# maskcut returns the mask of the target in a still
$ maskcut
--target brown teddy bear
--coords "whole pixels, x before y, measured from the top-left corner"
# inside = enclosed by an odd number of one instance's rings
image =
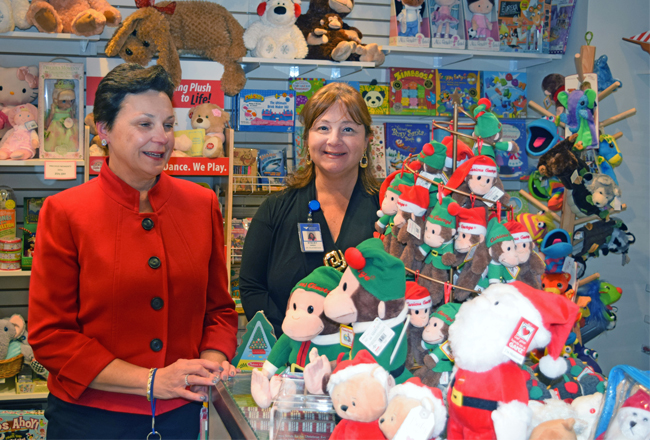
[[[211,158],[224,157],[226,153],[224,148],[225,144],[225,138],[224,131],[230,119],[230,114],[216,104],[207,103],[196,106],[190,109],[188,115],[191,120],[191,125],[193,129],[205,129],[205,138],[203,150],[203,157]]]
[[[82,36],[90,36],[102,34],[105,26],[116,27],[121,23],[121,14],[119,10],[112,6],[105,0],[34,0],[27,11],[27,20],[30,25],[34,25],[40,32],[49,33],[70,33]]]
[[[162,2],[153,7],[153,0],[136,0],[140,8],[129,16],[114,34],[106,47],[105,52],[107,56],[119,56],[126,61],[146,66],[158,52],[158,64],[164,67],[171,76],[176,87],[180,84],[182,75],[178,50],[206,57],[223,65],[224,71],[221,80],[221,87],[225,94],[234,96],[243,88],[246,82],[245,74],[238,60],[247,54],[243,39],[244,29],[224,7],[216,3],[199,1]]]

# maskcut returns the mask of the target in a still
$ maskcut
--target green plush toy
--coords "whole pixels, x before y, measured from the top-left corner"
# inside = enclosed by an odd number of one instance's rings
[[[476,121],[476,125],[474,131],[474,136],[478,137],[481,141],[477,142],[474,147],[474,155],[485,155],[495,160],[495,149],[500,151],[509,152],[515,154],[519,152],[519,148],[517,144],[511,141],[507,142],[502,141],[502,125],[495,114],[490,112],[491,104],[489,98],[481,98],[478,102],[478,104],[474,111],[474,116]],[[482,142],[486,141],[494,144],[494,147]]]

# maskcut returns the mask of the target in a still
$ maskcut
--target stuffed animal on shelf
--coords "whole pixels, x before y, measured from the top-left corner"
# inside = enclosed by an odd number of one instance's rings
[[[580,433],[578,433],[578,440],[589,440],[591,434],[595,429],[604,395],[600,392],[595,393],[578,397],[571,402],[571,405],[575,412],[578,420],[579,419],[587,423],[587,428]]]
[[[119,56],[126,61],[146,66],[158,53],[158,64],[164,67],[171,76],[176,87],[180,84],[182,75],[178,50],[189,52],[205,57],[222,64],[224,69],[220,85],[225,94],[234,96],[243,88],[246,82],[245,74],[238,60],[246,55],[243,37],[244,30],[237,20],[222,6],[214,2],[192,1],[162,2],[154,6],[153,0],[138,0],[139,9],[130,15],[113,35],[105,50],[106,56]]]
[[[49,373],[42,364],[39,363],[35,358],[31,347],[28,342],[28,334],[25,319],[19,314],[14,314],[9,319],[15,328],[15,334],[14,338],[10,344],[19,343],[19,351],[24,357],[24,364],[29,365],[34,372],[47,380]]]
[[[611,136],[606,134],[601,134],[599,139],[600,143],[598,149],[598,154],[609,164],[613,167],[617,167],[622,163],[623,157],[615,139]]]
[[[559,272],[557,273],[545,273],[542,278],[541,289],[545,291],[559,295],[563,295],[570,299],[575,295],[575,293],[570,283],[571,275],[565,272]]]
[[[520,272],[519,263],[519,256],[515,247],[515,243],[513,238],[504,225],[499,222],[497,218],[492,218],[488,224],[486,239],[486,244],[491,260],[488,269],[487,276],[489,284],[500,283],[510,283],[516,281]]]
[[[619,89],[623,84],[621,80],[613,77],[611,70],[608,64],[608,55],[601,55],[594,63],[593,72],[596,73],[598,80],[598,90],[600,93],[616,82],[619,82]]]
[[[476,195],[481,197],[487,195],[493,188],[497,188],[500,192],[499,197],[494,201],[499,201],[502,205],[506,205],[510,199],[509,193],[505,192],[502,182],[498,176],[496,163],[488,156],[480,155],[473,157],[466,162],[459,166],[450,178],[446,186],[462,191],[468,194]],[[479,200],[473,201],[470,197],[460,193],[448,190],[444,190],[443,195],[451,195],[454,201],[464,208],[471,207],[482,207],[487,206],[484,202]]]
[[[408,348],[405,366],[407,370],[412,370],[415,363],[420,366],[424,365],[424,357],[428,352],[422,345],[422,334],[429,321],[429,314],[432,307],[432,301],[427,289],[419,285],[413,281],[407,281],[405,297],[410,319],[407,330]]]
[[[418,283],[426,288],[430,293],[434,306],[440,305],[444,298],[444,284],[433,282],[423,277],[427,277],[444,282],[448,280],[448,271],[455,262],[453,239],[456,233],[456,218],[450,213],[448,209],[453,200],[449,197],[444,197],[442,202],[434,207],[431,213],[426,219],[426,223],[423,234],[423,243],[419,248],[420,256],[424,258],[424,263]]]
[[[26,18],[29,7],[29,0],[0,0],[0,34],[14,31],[15,27],[22,29],[28,29],[31,25]]]
[[[39,32],[50,33],[70,33],[82,36],[91,36],[101,34],[106,26],[117,27],[121,21],[121,14],[119,10],[111,5],[105,0],[76,0],[72,1],[60,0],[37,0],[32,2],[27,13],[27,19],[30,25],[35,25]]]
[[[11,124],[6,113],[13,107],[34,102],[38,96],[38,66],[23,66],[16,68],[6,68],[0,67],[0,139],[11,128]]]
[[[526,128],[527,134],[527,139],[526,151],[532,156],[539,156],[547,152],[560,141],[563,137],[559,127],[555,123],[555,119],[550,117],[544,117],[528,124]]]
[[[342,420],[336,426],[330,437],[330,440],[363,439],[374,440],[384,438],[379,426],[379,419],[386,410],[388,403],[388,394],[395,385],[395,380],[385,369],[381,367],[369,352],[364,349],[356,353],[352,360],[341,361],[342,355],[337,365],[330,377],[327,386],[327,391],[331,398],[333,407],[337,414]]]
[[[516,281],[509,284],[495,284],[488,287],[481,295],[462,304],[454,322],[449,329],[449,339],[457,370],[448,391],[447,397],[449,416],[447,430],[447,439],[524,439],[527,435],[532,416],[528,403],[525,372],[504,351],[510,339],[517,335],[528,342],[528,347],[522,349],[521,357],[513,356],[522,362],[526,352],[547,346],[549,354],[540,360],[541,369],[548,377],[557,377],[563,374],[567,367],[561,355],[562,349],[574,323],[578,311],[577,306],[565,298],[535,289],[525,284]]]
[[[621,190],[612,178],[605,174],[595,174],[587,173],[582,176],[582,182],[575,183],[571,193],[572,197],[570,201],[574,202],[569,204],[571,210],[576,216],[581,217],[592,215],[598,215],[605,220],[609,216],[608,209],[613,206],[616,209],[620,209],[620,204]]]
[[[494,161],[496,155],[495,150],[503,151],[512,154],[517,154],[520,150],[518,146],[515,142],[511,141],[506,142],[502,141],[502,125],[495,114],[490,112],[492,104],[489,98],[480,98],[478,104],[474,110],[474,116],[476,123],[474,130],[474,135],[479,139],[475,145],[474,150],[474,155],[484,155],[489,157]],[[494,146],[482,143],[489,142],[494,144]]]
[[[558,95],[565,90],[565,78],[562,74],[553,73],[553,74],[546,75],[542,81],[542,88],[545,94],[555,105],[556,111],[556,115],[559,115],[563,113],[566,107],[558,100]]]
[[[575,419],[570,418],[568,419],[555,419],[544,422],[536,426],[531,433],[528,440],[546,440],[550,439],[557,440],[578,440],[574,429]]]
[[[339,329],[340,325],[325,316],[324,311],[324,304],[325,298],[333,289],[337,287],[342,276],[340,272],[330,266],[321,266],[297,283],[292,290],[289,298],[285,317],[282,324],[283,333],[273,347],[261,370],[253,370],[251,378],[251,394],[258,406],[262,408],[268,408],[279,390],[279,382],[272,380],[273,375],[280,369],[287,365],[295,364],[303,369],[310,361],[309,352],[314,348],[318,349],[319,355],[324,355],[331,361],[335,361],[340,353],[347,354],[349,349],[341,344]]]
[[[428,143],[424,145],[421,152],[416,157],[416,161],[411,162],[410,167],[419,174],[415,184],[427,188],[429,192],[429,202],[428,207],[431,208],[438,202],[437,197],[438,189],[437,184],[446,184],[448,179],[443,173],[444,164],[445,164],[447,148],[441,143],[432,140],[432,143]],[[425,180],[420,177],[429,179]]]
[[[600,252],[610,239],[614,231],[618,227],[626,227],[623,222],[610,219],[606,222],[601,220],[586,224],[574,231],[573,239],[576,243],[574,246],[572,256],[575,260],[579,259],[585,261],[590,257],[598,256]]]
[[[514,239],[515,249],[519,258],[519,268],[520,272],[517,279],[537,289],[541,289],[541,279],[545,269],[545,263],[543,258],[535,252],[532,237],[525,227],[520,223],[516,221],[509,221],[504,225]]]
[[[565,188],[569,189],[573,189],[574,184],[573,177],[574,172],[577,172],[579,176],[589,172],[589,167],[584,161],[573,153],[574,137],[571,137],[560,142],[539,158],[537,169],[541,175],[548,178],[557,177]]]
[[[633,233],[629,232],[627,227],[624,223],[614,229],[611,236],[607,242],[602,248],[603,255],[607,255],[610,252],[622,255],[622,265],[626,265],[630,260],[628,254],[630,245],[635,243],[636,239]],[[612,218],[613,221],[618,219]]]
[[[225,150],[225,136],[224,131],[230,119],[230,114],[217,104],[205,103],[190,109],[188,115],[191,120],[191,125],[193,129],[205,129],[205,139],[202,153],[203,157],[211,158],[224,157],[227,152]]]
[[[594,118],[597,96],[597,92],[591,89],[584,90],[574,90],[569,94],[563,91],[559,93],[558,99],[566,109],[566,113],[560,114],[560,120],[565,123],[571,132],[577,134],[574,147],[579,150],[586,148],[594,148],[598,146],[599,142],[599,137],[597,132]]]
[[[15,160],[26,160],[35,156],[39,143],[37,132],[37,125],[38,111],[36,107],[30,104],[23,104],[8,110],[7,115],[9,121],[13,127],[6,133],[0,142],[0,160],[12,159]]]
[[[449,327],[454,321],[460,307],[460,304],[450,302],[441,306],[430,315],[429,322],[423,332],[421,343],[423,347],[427,350],[427,354],[424,359],[424,366],[413,374],[422,380],[423,383],[429,386],[436,386],[441,385],[446,387],[449,383],[450,376],[453,370],[454,363],[452,355],[449,348],[448,339]]]
[[[391,440],[395,438],[410,438],[414,440],[425,440],[437,438],[443,433],[446,424],[447,414],[441,391],[435,388],[424,385],[419,378],[411,378],[406,382],[392,388],[389,392],[388,399],[389,403],[384,413],[379,420],[379,427],[386,439]]]
[[[380,190],[379,197],[381,201],[381,209],[377,211],[377,215],[379,218],[375,223],[375,228],[378,233],[388,235],[392,227],[391,224],[398,210],[398,206],[397,202],[398,198],[401,193],[398,188],[400,181],[394,181],[395,177],[402,173],[399,171],[394,171],[383,181]]]
[[[550,214],[545,214],[542,210],[536,214],[526,213],[518,214],[516,217],[516,221],[522,224],[526,229],[535,243],[540,244],[547,232],[556,229],[552,218]]]
[[[283,0],[266,0],[258,5],[257,12],[260,17],[259,21],[252,23],[245,31],[243,36],[245,47],[251,51],[252,56],[266,58],[300,59],[305,57],[308,51],[306,42],[302,33],[295,24],[297,18],[301,13],[301,0],[287,2]]]

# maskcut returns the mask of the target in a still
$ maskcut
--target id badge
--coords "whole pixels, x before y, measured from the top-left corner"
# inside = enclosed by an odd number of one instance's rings
[[[299,236],[302,252],[324,252],[324,248],[321,230],[319,224],[310,222],[311,223],[298,223]]]

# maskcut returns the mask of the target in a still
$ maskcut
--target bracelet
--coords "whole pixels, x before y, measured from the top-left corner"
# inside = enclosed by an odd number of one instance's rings
[[[148,401],[151,401],[153,390],[153,384],[155,372],[158,369],[154,368],[150,368],[147,382],[146,395]]]

